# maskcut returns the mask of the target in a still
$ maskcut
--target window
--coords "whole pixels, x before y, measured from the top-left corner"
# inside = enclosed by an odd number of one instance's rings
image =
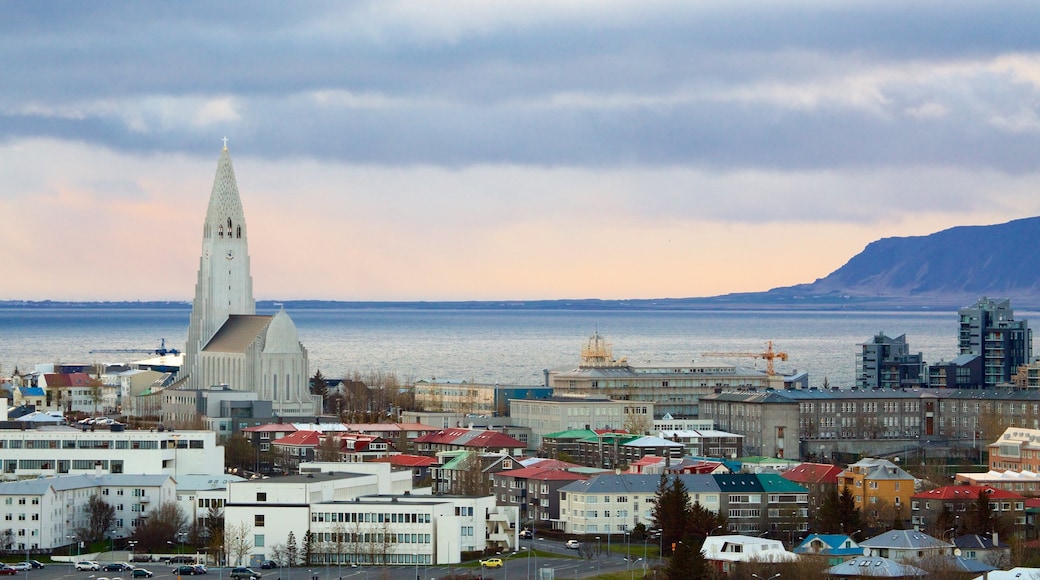
[[[264,547],[265,538],[263,534],[256,534],[254,537],[254,547]]]
[[[257,492],[256,497],[256,501],[259,502],[266,502],[267,500],[267,493],[265,492]]]
[[[254,514],[254,527],[263,527],[265,524],[265,516],[262,514]]]

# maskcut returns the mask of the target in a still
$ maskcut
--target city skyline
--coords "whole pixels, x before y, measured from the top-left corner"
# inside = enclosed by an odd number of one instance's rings
[[[806,283],[829,274],[877,238],[930,234],[953,226],[992,224],[1040,214],[1040,52],[1034,31],[1040,8],[1028,2],[1001,3],[999,11],[980,3],[863,3],[515,2],[393,2],[303,5],[138,2],[73,5],[48,1],[0,8],[0,50],[9,69],[0,100],[0,254],[0,300],[190,300],[200,250],[198,241],[216,162],[226,136],[249,224],[256,299],[413,300],[609,299],[710,296]]]

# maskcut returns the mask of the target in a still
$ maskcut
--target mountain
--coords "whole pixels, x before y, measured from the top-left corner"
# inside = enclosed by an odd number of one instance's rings
[[[832,308],[841,305],[862,307],[950,309],[970,305],[982,296],[1010,298],[1016,308],[1040,308],[1040,255],[1036,245],[1040,238],[1040,216],[995,225],[955,227],[925,236],[883,238],[873,242],[836,271],[811,283],[773,289],[767,292],[728,295],[715,298],[735,304],[783,304]]]

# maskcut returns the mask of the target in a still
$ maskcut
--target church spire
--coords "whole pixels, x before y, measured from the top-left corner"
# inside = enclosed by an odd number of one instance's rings
[[[244,213],[230,156],[225,144],[219,157],[203,229],[202,251],[196,285],[182,375],[187,374],[190,388],[206,388],[211,385],[197,384],[199,354],[232,314],[254,315],[255,309]]]

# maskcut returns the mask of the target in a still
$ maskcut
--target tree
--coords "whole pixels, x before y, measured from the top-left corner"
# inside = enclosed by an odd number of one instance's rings
[[[223,510],[216,506],[213,501],[207,512],[204,522],[204,532],[210,553],[215,555],[218,563],[223,561],[224,543],[224,517]]]
[[[852,490],[848,487],[844,487],[838,497],[838,521],[841,522],[840,527],[841,533],[848,535],[863,528],[863,520],[861,510],[855,504],[855,500]]]
[[[94,405],[94,414],[97,415],[98,411],[98,406],[103,398],[104,392],[104,385],[99,378],[92,378],[88,383],[88,394],[89,398]]]
[[[100,495],[95,494],[90,497],[85,508],[87,515],[87,527],[79,531],[78,535],[82,538],[91,542],[95,542],[103,540],[108,532],[112,529],[115,518],[115,508],[103,500]]]
[[[144,551],[158,551],[167,549],[167,542],[176,542],[178,534],[185,529],[188,519],[180,506],[176,502],[169,501],[161,504],[140,521],[135,528],[134,539],[138,541],[137,549]]]
[[[698,542],[688,535],[675,543],[675,549],[672,553],[666,572],[668,580],[685,580],[706,578],[708,570],[708,565],[701,551],[702,542]]]
[[[301,554],[302,560],[301,565],[308,565],[312,562],[312,558],[315,549],[314,542],[314,538],[312,532],[308,531],[304,533]]]
[[[340,461],[340,440],[330,432],[324,436],[315,451],[316,460],[320,462],[336,462]]]
[[[245,521],[233,524],[225,525],[224,545],[230,558],[234,561],[235,565],[240,565],[246,556],[253,550],[252,532],[250,527]]]
[[[468,451],[458,464],[454,472],[458,474],[458,485],[454,493],[471,496],[484,496],[490,494],[490,483],[483,469],[482,455],[476,451]]]
[[[286,544],[286,558],[290,566],[296,565],[299,561],[299,551],[294,533],[290,531],[287,537]]]
[[[841,517],[839,503],[839,495],[836,488],[824,492],[820,506],[816,511],[815,516],[814,531],[818,533],[839,533],[843,531],[843,521]]]
[[[687,523],[686,528],[689,536],[696,542],[703,543],[704,539],[717,530],[725,529],[726,525],[726,519],[721,515],[705,508],[698,502],[694,502],[689,508],[687,518]]]
[[[994,530],[996,523],[996,519],[991,508],[989,498],[990,493],[988,489],[980,489],[976,501],[969,505],[966,516],[965,527],[965,532],[971,534],[983,535]]]
[[[670,481],[663,473],[656,493],[652,513],[652,519],[656,528],[660,531],[665,548],[665,552],[669,553],[672,545],[678,542],[686,535],[690,509],[689,497],[685,486],[679,477],[673,476]]]
[[[237,434],[230,437],[225,445],[225,463],[226,467],[252,470],[256,468],[257,458],[257,450],[250,440],[241,434]]]
[[[322,406],[323,412],[329,412],[328,403],[328,383],[319,368],[310,381],[310,393],[321,397],[322,401]]]

